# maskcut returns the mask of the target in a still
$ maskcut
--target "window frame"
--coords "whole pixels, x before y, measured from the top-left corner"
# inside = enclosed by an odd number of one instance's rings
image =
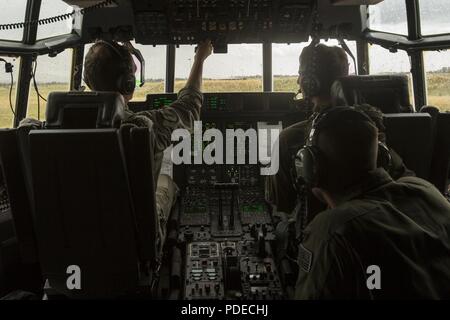
[[[261,62],[262,68],[260,76],[261,76],[261,91],[253,91],[256,92],[267,92],[270,87],[271,78],[272,74],[272,58],[271,60],[272,48],[271,43],[248,43],[251,45],[257,45],[261,47],[259,52],[261,56]],[[176,53],[175,51],[173,62],[173,66],[169,65],[169,61],[166,61],[167,72],[166,81],[167,83],[168,81],[167,77],[172,70],[169,68],[173,68],[174,75],[173,82],[173,90],[175,90],[176,71]],[[231,45],[242,45],[247,43],[243,43],[241,44],[228,44]],[[179,48],[179,46],[176,46],[176,52]],[[184,45],[186,47],[193,45]],[[234,93],[239,93],[238,91]]]

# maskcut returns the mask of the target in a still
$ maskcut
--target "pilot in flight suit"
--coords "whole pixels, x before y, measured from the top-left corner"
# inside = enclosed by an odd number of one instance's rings
[[[300,65],[298,83],[303,94],[313,105],[312,115],[308,120],[297,123],[283,130],[279,137],[279,171],[266,179],[266,200],[277,207],[277,211],[290,215],[296,206],[297,196],[292,177],[292,171],[294,164],[293,158],[304,144],[311,126],[312,119],[320,112],[333,107],[331,92],[332,84],[341,77],[347,76],[349,72],[349,64],[347,56],[344,50],[338,47],[330,47],[323,44],[316,45],[312,44],[304,49],[300,56]],[[392,166],[389,173],[396,179],[405,175],[415,175],[412,171],[407,170],[401,158],[392,149]],[[380,140],[385,140],[382,114],[372,107],[368,106],[363,106],[364,111],[375,120],[380,130]],[[311,82],[311,78],[316,79]]]
[[[433,185],[417,177],[407,176],[395,180],[382,168],[377,168],[378,149],[377,144],[378,129],[371,119],[352,108],[334,108],[315,119],[313,132],[306,146],[298,153],[304,165],[300,174],[316,196],[328,205],[329,209],[318,214],[305,229],[303,241],[299,247],[299,273],[295,295],[296,299],[450,299],[450,204]]]
[[[152,110],[135,113],[126,108],[125,117],[121,124],[132,124],[139,127],[153,127],[155,138],[154,152],[155,158],[154,177],[158,177],[156,196],[156,202],[159,219],[159,245],[161,250],[166,236],[166,224],[172,207],[176,199],[177,187],[171,178],[166,175],[160,175],[164,150],[172,144],[171,138],[172,132],[176,129],[186,129],[192,133],[194,126],[194,121],[200,120],[200,112],[203,101],[203,96],[201,92],[203,68],[204,62],[212,52],[212,46],[210,41],[205,41],[198,46],[194,61],[189,78],[185,87],[179,92],[177,101],[170,105],[159,110]],[[126,45],[121,45],[113,42],[97,41],[89,50],[85,58],[84,73],[84,80],[90,89],[96,91],[115,91],[121,93],[127,103],[133,98],[135,83],[134,75],[137,69],[130,52]],[[20,126],[42,127],[42,123],[34,119],[26,119],[21,122]]]

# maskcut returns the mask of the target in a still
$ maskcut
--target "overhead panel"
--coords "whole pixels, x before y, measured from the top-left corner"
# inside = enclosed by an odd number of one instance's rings
[[[322,38],[334,38],[338,36],[350,39],[357,39],[365,28],[366,6],[361,4],[375,1],[333,0],[173,0],[115,0],[116,5],[108,6],[102,9],[75,16],[74,30],[86,41],[91,41],[96,38],[109,37],[119,40],[133,37],[139,44],[156,45],[173,44],[177,45],[198,43],[202,39],[210,38],[217,44],[262,43],[266,42],[279,43],[296,43],[308,41],[311,32],[316,7]],[[91,6],[98,1],[65,0],[70,4],[80,6]]]
[[[155,42],[183,44],[195,43],[203,38],[211,38],[217,40],[222,40],[227,43],[260,42],[275,40],[286,42],[299,42],[307,39],[309,32],[313,0],[287,1],[263,0],[180,0],[150,1],[134,0],[133,5],[135,14],[136,30],[136,41],[149,44]]]

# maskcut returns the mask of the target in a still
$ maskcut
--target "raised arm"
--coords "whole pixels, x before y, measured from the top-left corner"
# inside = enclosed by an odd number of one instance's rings
[[[152,126],[155,133],[156,142],[155,145],[155,152],[162,152],[172,144],[171,137],[172,132],[176,129],[185,129],[192,132],[194,125],[194,121],[200,120],[200,113],[203,102],[203,96],[201,92],[203,71],[203,63],[212,52],[212,45],[210,40],[199,43],[191,71],[185,87],[178,93],[178,98],[172,105],[156,110],[144,111],[135,114],[127,109],[125,123],[131,123],[140,127]]]
[[[198,45],[192,68],[186,86],[187,87],[200,91],[202,90],[203,65],[206,58],[210,56],[212,52],[212,45],[210,40],[205,40],[207,41],[202,42]]]

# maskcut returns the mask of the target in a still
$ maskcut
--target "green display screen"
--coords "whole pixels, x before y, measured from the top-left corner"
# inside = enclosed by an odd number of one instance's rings
[[[247,213],[255,214],[258,213],[264,212],[264,209],[262,204],[257,204],[253,205],[246,205],[242,206],[242,212]]]
[[[158,98],[154,98],[153,103],[153,108],[159,108],[171,105],[175,100],[172,99],[167,97],[160,97]]]

